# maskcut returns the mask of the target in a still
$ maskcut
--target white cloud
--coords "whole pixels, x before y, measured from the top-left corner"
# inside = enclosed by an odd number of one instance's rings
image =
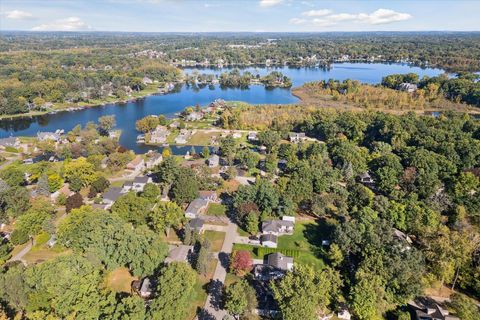
[[[8,11],[2,14],[8,19],[21,20],[33,19],[34,17],[31,13],[19,10],[11,10],[13,11]]]
[[[48,23],[42,24],[31,29],[34,31],[85,31],[92,30],[92,28],[78,17],[69,17],[69,18],[57,20]]]
[[[307,22],[308,22],[308,20],[299,18],[293,18],[289,20],[289,23],[292,24],[303,24]]]
[[[332,13],[332,11],[328,9],[321,9],[317,10],[311,10],[303,12],[302,15],[309,17],[314,17],[325,16]]]
[[[386,24],[400,21],[404,21],[412,18],[412,15],[406,13],[398,12],[388,9],[383,9],[381,8],[369,14],[365,13],[339,13],[333,14],[332,10],[324,9],[307,11],[302,13],[303,16],[313,18],[313,19],[295,18],[290,19],[290,24],[301,24],[319,27],[328,27],[337,25],[342,22],[359,23],[374,25]],[[320,18],[314,18],[312,17],[322,17]]]
[[[283,2],[283,0],[261,0],[259,4],[262,7],[270,7],[275,6]]]

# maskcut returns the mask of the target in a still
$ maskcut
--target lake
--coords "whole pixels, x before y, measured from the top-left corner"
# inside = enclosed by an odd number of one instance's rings
[[[218,86],[199,89],[183,85],[174,92],[164,95],[154,95],[133,102],[112,104],[70,112],[62,112],[29,118],[20,118],[0,120],[0,137],[17,136],[34,136],[39,131],[54,131],[58,129],[69,131],[78,124],[83,126],[90,121],[97,122],[98,118],[105,115],[115,115],[118,129],[122,130],[120,141],[121,145],[138,153],[146,152],[154,147],[136,144],[136,137],[139,133],[135,130],[135,121],[146,116],[162,114],[168,117],[173,117],[175,113],[182,111],[186,106],[205,105],[218,98],[230,101],[242,101],[253,104],[285,104],[294,103],[299,100],[291,94],[290,89],[266,89],[262,86],[252,86],[248,89],[223,89]],[[360,63],[338,63],[332,65],[330,69],[314,68],[246,68],[241,70],[247,70],[255,74],[265,75],[271,71],[276,70],[291,78],[294,86],[299,86],[306,82],[333,79],[341,80],[350,79],[372,84],[379,83],[384,76],[396,73],[407,73],[411,72],[419,74],[420,78],[424,76],[435,76],[444,72],[440,69],[428,68],[424,69],[404,64]],[[219,74],[231,69],[199,69],[198,73],[212,73]],[[192,73],[194,69],[186,68],[185,73]]]

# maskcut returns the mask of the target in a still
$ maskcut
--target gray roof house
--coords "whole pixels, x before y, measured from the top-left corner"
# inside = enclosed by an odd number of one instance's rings
[[[204,225],[204,221],[202,219],[198,218],[193,218],[195,219],[190,220],[187,225],[187,228],[191,230],[196,230],[194,231],[201,232],[202,230]]]
[[[37,139],[41,141],[50,140],[59,141],[60,139],[60,134],[59,134],[55,132],[37,132]]]
[[[419,320],[461,320],[458,317],[450,315],[448,310],[447,310],[442,307],[437,303],[426,298],[421,297],[409,302],[409,306],[413,309],[414,313],[414,319]]]
[[[289,138],[290,142],[292,142],[297,143],[306,139],[306,137],[305,133],[297,133],[293,132],[289,134]]]
[[[193,246],[181,245],[171,246],[168,256],[165,260],[166,263],[177,262],[181,262],[188,261],[191,254],[192,254],[193,250]]]
[[[220,158],[218,155],[215,154],[208,158],[207,162],[209,167],[214,168],[212,167],[217,167],[219,166]]]
[[[206,210],[209,202],[208,200],[200,199],[202,198],[197,198],[190,203],[185,212],[185,216],[188,218],[196,218]]]
[[[108,189],[108,191],[103,194],[103,203],[107,205],[109,207],[122,195],[124,194],[121,187],[112,187]]]
[[[265,234],[281,235],[282,234],[289,234],[293,233],[294,227],[294,222],[286,220],[267,220],[262,223],[262,232]]]
[[[273,253],[268,255],[267,260],[267,264],[280,270],[286,271],[290,271],[293,269],[294,259],[293,257],[286,256],[278,252],[277,253]]]
[[[262,245],[263,246],[271,248],[276,248],[277,246],[277,236],[272,234],[264,234],[260,236],[260,240]]]
[[[417,90],[417,86],[416,84],[408,83],[401,83],[398,87],[399,90],[404,91],[410,93],[416,92],[415,91]]]
[[[163,155],[157,152],[152,153],[154,154],[150,154],[145,164],[147,169],[150,169],[161,163],[163,160]]]
[[[20,140],[16,137],[6,137],[8,138],[4,138],[0,139],[0,148],[13,147],[17,148],[20,144]]]
[[[152,182],[152,180],[150,177],[146,176],[138,176],[133,180],[133,184],[132,189],[137,192],[142,192],[146,184]]]
[[[152,292],[150,279],[148,278],[144,278],[144,279],[141,286],[140,291],[139,293],[142,298],[148,298],[151,296]]]

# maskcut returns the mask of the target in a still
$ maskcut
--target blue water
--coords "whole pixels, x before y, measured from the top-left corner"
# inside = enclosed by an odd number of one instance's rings
[[[201,89],[183,86],[175,92],[165,95],[150,96],[133,102],[113,104],[71,112],[62,112],[29,118],[4,119],[0,121],[0,137],[17,136],[34,136],[39,131],[53,131],[60,129],[68,131],[78,124],[84,125],[89,121],[97,122],[98,118],[105,115],[115,115],[118,129],[122,130],[120,141],[121,145],[138,153],[144,152],[153,148],[136,144],[136,137],[138,133],[135,128],[135,121],[151,114],[163,114],[169,117],[173,117],[175,113],[182,111],[186,106],[205,105],[218,98],[230,101],[242,101],[253,104],[287,104],[299,101],[296,97],[292,96],[290,90],[279,88],[268,90],[261,86],[252,86],[248,89],[222,89],[218,86]],[[250,72],[264,75],[273,70],[278,70],[291,78],[294,86],[299,86],[306,82],[327,79],[336,79],[340,80],[351,79],[358,80],[365,83],[379,83],[384,76],[395,73],[404,73],[413,72],[423,76],[433,76],[443,73],[441,69],[423,69],[402,64],[393,64],[341,63],[343,64],[333,64],[331,68],[327,70],[319,68],[278,68],[274,69],[260,68],[247,68]],[[201,69],[199,73],[214,73],[219,74],[227,70],[221,69]],[[185,69],[185,73],[191,73],[194,69]]]

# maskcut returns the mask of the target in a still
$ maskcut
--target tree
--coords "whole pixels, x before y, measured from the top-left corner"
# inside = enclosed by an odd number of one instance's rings
[[[80,208],[83,204],[83,198],[80,193],[77,192],[67,198],[66,203],[66,212],[68,213],[73,209]]]
[[[56,192],[58,190],[63,186],[64,182],[63,178],[57,173],[55,172],[48,175],[48,180],[49,192],[52,193]]]
[[[205,238],[200,245],[200,248],[195,261],[195,270],[200,274],[205,276],[207,274],[209,261],[210,251],[211,244],[210,244],[209,240]]]
[[[108,133],[116,124],[115,115],[109,115],[107,116],[103,116],[98,119],[99,124],[98,127],[99,130],[102,135],[108,135]]]
[[[147,221],[149,226],[153,228],[157,232],[166,232],[171,227],[178,229],[185,221],[185,216],[183,210],[176,203],[172,202],[167,202],[159,201],[156,207],[147,214]]]
[[[237,250],[232,253],[231,261],[231,265],[230,266],[232,270],[233,271],[234,271],[236,275],[241,276],[243,276],[252,269],[253,261],[250,252],[246,250]]]
[[[141,119],[136,122],[136,129],[141,132],[146,133],[154,130],[159,124],[159,122],[158,117],[152,116],[148,116],[142,119]]]
[[[50,196],[50,191],[48,180],[48,178],[46,174],[43,174],[38,181],[37,186],[37,193],[40,195],[46,196]]]
[[[0,179],[4,180],[10,187],[20,186],[24,184],[24,178],[25,176],[23,171],[22,171],[18,168],[14,166],[8,166],[7,168],[0,172]]]
[[[134,192],[129,192],[121,196],[117,199],[111,208],[111,213],[116,214],[127,222],[129,222],[137,226],[145,223],[147,215],[152,205],[148,199],[142,197],[138,197]]]
[[[87,186],[97,179],[97,176],[94,169],[94,165],[88,162],[86,158],[80,156],[80,158],[73,160],[64,164],[64,173],[65,179],[69,182],[76,179],[81,182],[82,186]]]
[[[165,158],[164,156],[164,161],[158,166],[154,174],[159,183],[165,186],[169,186],[175,179],[178,174],[180,167],[178,166],[174,157],[169,157]]]
[[[196,178],[195,173],[192,169],[188,168],[180,168],[176,176],[174,181],[172,182],[172,186],[169,194],[172,200],[178,204],[182,204],[190,202],[194,200],[198,195],[199,188],[199,184]]]
[[[381,284],[381,278],[378,276],[366,273],[357,273],[357,282],[353,289],[352,296],[352,307],[354,312],[360,320],[379,320],[383,319],[378,307],[379,302],[384,298],[385,293]]]
[[[251,213],[245,216],[244,221],[245,229],[248,233],[252,235],[256,235],[258,233],[259,229],[259,217],[258,212],[251,212]]]
[[[11,244],[8,240],[4,239],[1,241],[0,242],[0,264],[2,264],[2,265],[9,259],[11,255],[10,254],[13,248]]]
[[[276,147],[279,143],[281,138],[279,134],[275,131],[263,131],[258,134],[258,140],[260,144],[265,146],[267,148],[267,152],[270,153],[274,147]]]
[[[104,177],[103,176],[99,176],[95,181],[94,180],[90,186],[88,197],[91,198],[95,197],[98,193],[102,193],[103,192],[110,186],[110,182]]]
[[[22,187],[14,186],[16,187],[11,187],[6,191],[0,194],[0,207],[4,207],[3,208],[9,217],[20,217],[23,213],[27,211],[30,206],[30,201],[29,203],[30,196],[30,192],[26,188]]]
[[[473,300],[462,294],[458,293],[454,293],[449,304],[450,307],[455,310],[455,314],[462,320],[474,320],[478,319],[478,315],[480,314],[480,308],[475,304]]]
[[[235,156],[236,148],[236,142],[233,136],[230,135],[220,140],[220,143],[219,143],[221,155],[226,158],[229,164],[232,164],[233,160]]]
[[[271,283],[273,295],[279,306],[284,320],[293,320],[300,319],[311,320],[318,319],[318,313],[325,312],[328,305],[338,297],[341,281],[339,275],[328,267],[320,272],[316,272],[311,266],[298,265],[292,272],[288,272],[280,281]]]
[[[257,302],[254,289],[243,279],[228,286],[226,290],[225,299],[225,308],[228,312],[236,317],[243,315],[254,310],[257,306]]]
[[[151,183],[147,183],[144,188],[145,189],[141,192],[140,196],[148,200],[153,203],[160,195],[160,188],[155,184]]]
[[[201,155],[202,155],[202,157],[206,159],[209,158],[210,154],[210,150],[208,146],[204,146],[206,147],[203,147]]]
[[[22,263],[14,264],[7,268],[2,268],[0,275],[0,295],[3,301],[7,303],[9,307],[15,310],[19,311],[24,310],[28,302],[28,295],[30,291],[26,283],[25,278],[25,268]]]
[[[163,268],[157,282],[157,290],[155,298],[151,301],[149,314],[148,317],[154,320],[160,320],[181,319],[185,318],[189,306],[192,302],[197,276],[188,264],[181,262],[174,262]]]
[[[260,156],[259,154],[248,149],[242,149],[237,153],[236,157],[240,164],[248,168],[248,169],[252,169],[255,168],[260,160]]]

